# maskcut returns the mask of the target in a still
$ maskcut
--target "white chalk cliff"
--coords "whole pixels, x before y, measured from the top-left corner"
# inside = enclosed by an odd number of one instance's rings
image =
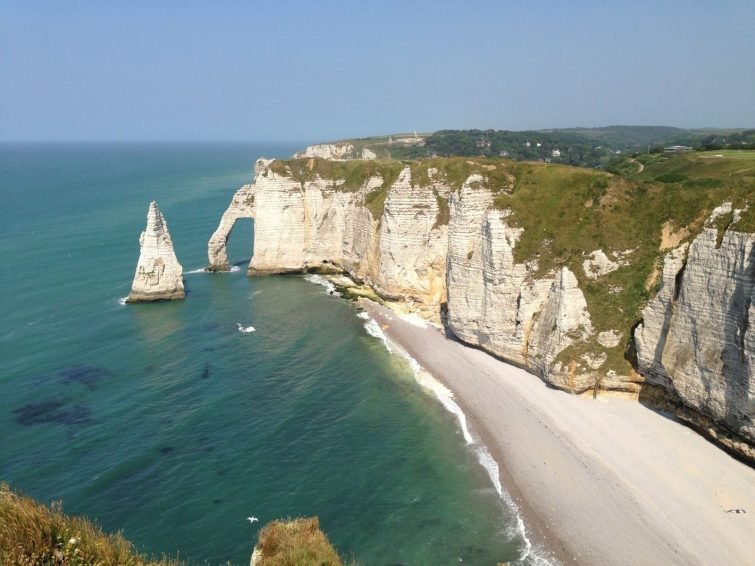
[[[293,158],[318,158],[332,160],[366,159],[364,160],[376,159],[376,154],[368,148],[363,148],[359,151],[352,143],[346,142],[317,144],[306,147],[304,151],[295,154]]]
[[[524,230],[506,221],[511,211],[496,206],[482,175],[474,174],[456,188],[434,169],[427,170],[427,178],[413,183],[409,165],[385,182],[378,168],[357,187],[345,188],[343,179],[322,178],[315,171],[303,181],[287,169],[259,161],[255,182],[238,190],[208,246],[210,270],[228,270],[225,243],[237,217],[254,217],[254,244],[249,274],[319,271],[345,272],[374,289],[384,299],[402,302],[427,317],[439,320],[442,312],[447,327],[462,340],[534,372],[551,385],[576,393],[600,389],[639,392],[645,382],[663,389],[689,409],[739,438],[728,445],[746,454],[755,455],[746,444],[755,444],[755,329],[755,235],[737,232],[733,223],[717,246],[717,231],[708,227],[689,243],[684,243],[667,254],[659,293],[647,304],[637,329],[596,327],[577,274],[561,265],[541,273],[537,259],[517,263],[514,252]],[[613,261],[600,250],[584,250],[586,279],[598,286],[602,277],[631,261],[632,251],[612,252]],[[621,359],[634,333],[637,355],[636,366],[619,372],[605,368],[608,355]]]
[[[736,232],[733,224],[720,238],[716,227],[707,227],[688,245],[684,244],[668,253],[665,257],[661,290],[642,311],[642,320],[634,332],[639,370],[650,380],[675,392],[686,406],[726,426],[751,442],[755,441],[755,327],[755,234]],[[740,450],[746,447],[733,447]]]
[[[185,297],[182,275],[182,266],[178,263],[166,222],[155,201],[151,201],[147,216],[147,225],[140,237],[140,254],[131,290],[126,301],[129,303],[181,299]]]

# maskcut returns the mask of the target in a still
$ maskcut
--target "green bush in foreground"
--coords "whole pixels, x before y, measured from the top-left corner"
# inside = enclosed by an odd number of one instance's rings
[[[7,484],[0,483],[0,566],[183,566],[177,559],[152,559],[135,551],[133,545],[120,534],[108,534],[87,518],[64,515],[60,501],[47,506],[13,492]],[[342,566],[343,562],[320,528],[318,517],[270,522],[260,531],[255,566]]]
[[[134,551],[133,545],[120,534],[106,534],[95,524],[86,518],[65,516],[59,502],[46,506],[15,493],[5,484],[0,484],[0,565],[35,566],[180,566],[180,561],[170,559],[153,560]]]
[[[273,521],[269,523],[260,531],[258,544],[256,550],[258,556],[255,566],[339,566],[343,564],[336,551],[319,527],[319,519],[316,517],[291,519],[286,521]]]

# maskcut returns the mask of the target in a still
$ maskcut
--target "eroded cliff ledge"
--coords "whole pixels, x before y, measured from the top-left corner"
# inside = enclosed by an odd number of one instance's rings
[[[442,320],[458,338],[532,371],[553,386],[576,393],[601,390],[620,390],[637,394],[651,385],[664,393],[666,401],[679,407],[677,412],[740,453],[754,457],[755,431],[752,421],[755,410],[753,299],[755,276],[753,178],[741,175],[727,184],[709,182],[689,186],[618,177],[592,170],[503,160],[435,159],[415,163],[383,160],[338,162],[306,158],[283,161],[257,161],[255,182],[238,190],[208,246],[210,270],[228,270],[225,243],[237,217],[254,217],[254,249],[248,272],[254,274],[314,271],[343,272],[373,288],[384,299],[401,302],[430,319]]]
[[[131,290],[126,301],[130,303],[182,299],[186,298],[182,276],[182,266],[178,263],[166,222],[155,201],[149,204],[146,227],[140,237],[140,253]]]

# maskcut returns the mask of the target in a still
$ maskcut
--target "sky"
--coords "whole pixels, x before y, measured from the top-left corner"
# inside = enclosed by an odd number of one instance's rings
[[[65,140],[322,141],[408,131],[429,132],[441,129],[491,128],[513,130],[624,124],[690,127],[755,127],[755,0],[516,1],[284,1],[81,1],[1,0],[0,5],[0,141],[61,141]]]

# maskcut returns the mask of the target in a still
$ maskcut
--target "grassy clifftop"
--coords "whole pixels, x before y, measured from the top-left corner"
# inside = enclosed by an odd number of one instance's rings
[[[343,562],[325,534],[320,530],[318,517],[290,519],[285,521],[274,521],[266,525],[259,534],[259,541],[255,550],[256,558],[254,562],[255,566],[299,566],[303,565],[330,566],[342,566]]]
[[[179,561],[171,559],[153,559],[136,552],[132,544],[120,534],[106,534],[97,525],[85,518],[64,515],[60,502],[49,507],[15,493],[6,484],[0,484],[0,564],[22,566],[181,566]]]
[[[0,484],[0,566],[182,566],[182,562],[169,558],[156,559],[148,557],[135,551],[133,545],[120,534],[108,534],[87,518],[65,515],[60,502],[47,506],[14,492],[5,484]],[[320,528],[316,517],[269,522],[260,532],[255,566],[341,566],[343,562]]]
[[[652,154],[623,158],[616,168],[622,174],[613,174],[599,170],[538,162],[517,162],[500,158],[440,158],[405,161],[384,160],[335,162],[318,159],[301,159],[275,162],[272,169],[302,182],[316,177],[332,180],[334,190],[355,191],[374,175],[383,178],[382,187],[366,194],[364,203],[376,219],[380,218],[389,188],[403,168],[410,167],[413,186],[428,186],[434,183],[443,183],[456,192],[473,173],[481,176],[480,189],[494,192],[494,206],[511,212],[506,222],[525,229],[515,249],[515,261],[522,262],[537,260],[536,278],[564,265],[575,273],[586,298],[596,332],[616,330],[628,340],[629,330],[639,319],[642,308],[657,290],[665,250],[696,237],[713,210],[725,202],[731,202],[735,208],[746,209],[732,229],[755,233],[755,151],[691,152],[674,155]],[[589,277],[582,264],[599,249],[619,268],[597,278]],[[630,369],[623,355],[623,347],[599,348],[609,356],[605,369],[625,373]],[[448,222],[447,201],[436,194],[441,210],[436,225]],[[732,222],[733,214],[720,216],[716,223],[721,234]]]

